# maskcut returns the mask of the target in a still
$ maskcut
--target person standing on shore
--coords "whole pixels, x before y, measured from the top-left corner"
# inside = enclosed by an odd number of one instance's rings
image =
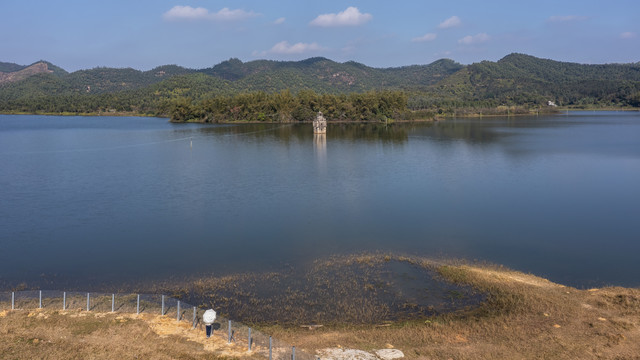
[[[216,312],[212,309],[207,309],[203,315],[203,321],[205,324],[206,330],[206,334],[207,338],[211,337],[212,333],[212,326],[215,321],[216,317]]]

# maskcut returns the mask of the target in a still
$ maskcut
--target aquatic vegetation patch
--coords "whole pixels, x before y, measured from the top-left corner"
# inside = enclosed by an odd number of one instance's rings
[[[238,274],[218,277],[206,276],[179,283],[164,283],[159,286],[163,292],[183,299],[188,302],[214,308],[229,317],[247,323],[292,324],[376,324],[407,319],[425,318],[466,308],[479,304],[485,297],[467,285],[455,284],[446,280],[437,272],[434,264],[426,259],[414,258],[392,255],[368,255],[338,256],[315,261],[304,269],[292,268],[279,272]]]

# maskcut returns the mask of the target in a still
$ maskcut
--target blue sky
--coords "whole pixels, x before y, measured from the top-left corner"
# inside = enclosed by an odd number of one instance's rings
[[[429,63],[441,58],[449,58],[465,64],[486,60],[495,61],[514,51],[556,60],[586,63],[640,62],[640,0],[582,1],[461,1],[451,0],[429,1],[348,1],[180,0],[41,1],[35,0],[1,0],[0,61],[29,64],[43,58],[70,71],[100,66],[129,67],[145,70],[164,64],[176,64],[191,68],[209,67],[233,57],[246,61],[258,59],[297,60],[320,55],[341,62],[352,60],[376,67],[390,67]]]

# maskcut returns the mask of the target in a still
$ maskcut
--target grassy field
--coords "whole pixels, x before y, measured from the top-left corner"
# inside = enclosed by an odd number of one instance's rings
[[[440,275],[452,282],[469,285],[486,294],[486,300],[479,305],[444,314],[387,322],[360,324],[334,322],[311,330],[298,324],[276,325],[262,324],[260,330],[310,353],[326,348],[351,348],[369,351],[386,348],[398,348],[410,359],[640,359],[640,290],[617,287],[583,290],[563,286],[535,276],[493,266],[457,265],[436,266]],[[18,310],[0,312],[0,355],[8,359],[57,358],[131,359],[136,358],[171,359],[205,359],[225,357],[237,358],[246,357],[263,358],[255,354],[250,354],[241,346],[228,346],[223,339],[211,341],[199,330],[190,330],[188,322],[178,323],[166,317],[147,314],[137,315],[98,313],[80,311]]]
[[[0,358],[5,359],[188,359],[265,358],[254,353],[247,353],[246,347],[236,344],[228,345],[223,335],[207,339],[202,329],[193,330],[188,322],[178,322],[172,317],[147,314],[119,314],[92,312],[77,310],[60,311],[46,310],[18,310],[0,312]]]

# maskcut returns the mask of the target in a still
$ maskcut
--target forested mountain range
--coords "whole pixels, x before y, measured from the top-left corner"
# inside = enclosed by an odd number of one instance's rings
[[[438,89],[442,92],[474,100],[483,100],[498,99],[504,103],[524,104],[533,102],[543,96],[562,105],[580,105],[599,104],[603,105],[624,104],[638,106],[638,96],[640,77],[640,63],[621,64],[588,65],[548,60],[520,54],[511,54],[496,62],[484,61],[470,65],[439,83]]]
[[[310,89],[321,93],[360,92],[378,89],[423,89],[465,67],[448,59],[439,60],[431,64],[382,69],[369,67],[355,62],[338,63],[324,58],[311,58],[306,60],[281,62],[277,61],[260,60],[244,63],[237,59],[230,59],[212,67],[198,70],[188,69],[175,65],[160,66],[149,71],[140,71],[129,68],[106,68],[102,67],[70,73],[43,61],[26,66],[8,63],[0,63],[0,76],[32,70],[30,75],[51,73],[61,85],[56,93],[71,92],[87,92],[100,93],[136,89],[154,84],[178,75],[189,75],[197,81],[199,73],[218,79],[230,92],[255,91],[273,92],[288,89],[295,92],[304,89]],[[15,81],[4,80],[0,77],[0,85]]]
[[[175,65],[161,66],[148,71],[141,71],[129,68],[98,68],[68,72],[48,62],[40,61],[28,66],[0,62],[0,112],[54,112],[89,113],[115,111],[154,114],[167,114],[176,102],[184,103],[185,99],[194,104],[220,97],[232,97],[247,93],[262,92],[268,95],[287,91],[294,95],[310,91],[317,96],[325,95],[343,96],[347,94],[390,91],[401,92],[407,97],[407,110],[428,110],[447,113],[456,108],[515,106],[529,108],[546,106],[548,100],[563,106],[640,106],[640,63],[591,65],[555,61],[522,54],[510,54],[496,62],[484,61],[464,66],[446,58],[427,65],[417,65],[393,68],[375,68],[354,62],[339,63],[325,58],[312,58],[301,61],[280,61],[258,60],[245,63],[237,59],[231,59],[206,69],[189,69]]]

